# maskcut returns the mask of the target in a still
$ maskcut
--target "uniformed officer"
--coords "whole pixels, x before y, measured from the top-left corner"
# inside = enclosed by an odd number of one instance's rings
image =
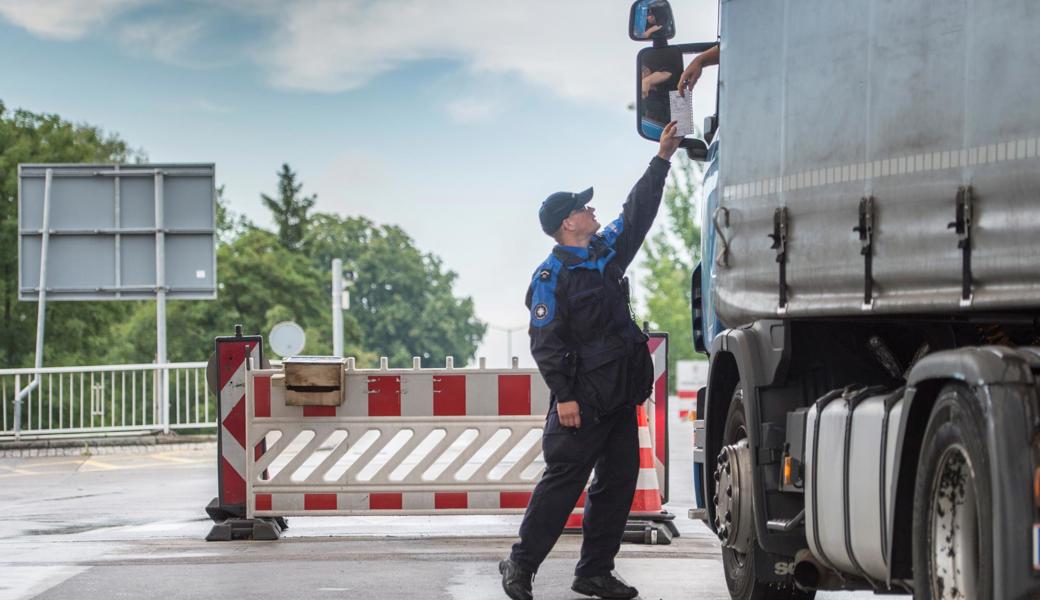
[[[591,205],[592,187],[580,193],[555,192],[544,201],[538,213],[543,231],[557,240],[551,254],[536,270],[525,300],[531,315],[529,334],[532,354],[552,394],[542,440],[546,469],[534,491],[509,558],[500,562],[503,588],[512,600],[531,600],[533,576],[557,540],[595,468],[595,475],[584,504],[583,541],[572,589],[582,594],[607,598],[634,598],[639,592],[612,575],[635,489],[639,467],[636,407],[651,394],[653,367],[646,344],[647,338],[632,319],[625,271],[640,247],[658,211],[671,158],[682,139],[674,137],[674,121],[664,129],[658,152],[627,198],[621,216],[601,230]]]

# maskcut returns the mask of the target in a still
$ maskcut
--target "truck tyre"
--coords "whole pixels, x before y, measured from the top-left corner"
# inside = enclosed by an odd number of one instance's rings
[[[786,584],[759,580],[756,575],[756,561],[769,561],[768,555],[758,546],[753,524],[751,524],[751,552],[744,553],[732,548],[722,547],[722,554],[725,577],[728,590],[733,600],[812,600],[816,595],[812,592],[804,592]],[[730,404],[724,428],[723,446],[736,445],[740,440],[748,438],[744,404],[744,393],[738,382]]]
[[[985,441],[985,418],[973,392],[961,384],[951,384],[942,389],[934,406],[924,436],[914,491],[913,528],[913,564],[915,597],[924,600],[948,600],[969,598],[992,600],[993,580],[993,542],[989,524],[992,518],[990,466]]]

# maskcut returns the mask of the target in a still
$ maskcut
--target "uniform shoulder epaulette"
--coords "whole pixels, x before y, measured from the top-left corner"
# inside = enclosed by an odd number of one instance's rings
[[[556,309],[556,297],[555,293],[557,285],[559,272],[562,266],[562,262],[554,256],[550,255],[538,268],[532,277],[531,286],[531,312],[530,323],[531,327],[542,327],[552,322]]]

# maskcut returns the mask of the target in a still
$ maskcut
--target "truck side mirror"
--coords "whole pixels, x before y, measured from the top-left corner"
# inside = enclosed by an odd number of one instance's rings
[[[675,25],[672,10],[667,0],[636,0],[630,9],[629,30],[630,39],[637,41],[644,41],[669,40],[675,36]]]
[[[704,140],[687,137],[694,135],[693,110],[690,92],[679,94],[678,85],[684,69],[684,53],[703,52],[707,48],[713,47],[716,43],[697,43],[699,44],[664,45],[641,49],[637,56],[637,78],[635,111],[637,118],[637,130],[640,136],[648,140],[659,141],[665,126],[671,121],[676,121],[679,126],[677,132],[685,138],[681,144],[692,160],[707,160],[707,145]],[[713,124],[711,134],[716,129]]]
[[[636,107],[638,132],[641,136],[650,140],[659,141],[664,127],[670,122],[684,117],[672,114],[672,92],[676,91],[684,68],[682,52],[675,47],[665,47],[646,48],[639,52],[637,58],[637,88]],[[692,123],[692,118],[685,129],[689,130]]]

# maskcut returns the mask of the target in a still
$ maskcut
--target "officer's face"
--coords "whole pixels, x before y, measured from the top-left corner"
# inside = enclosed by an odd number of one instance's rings
[[[593,234],[601,227],[596,219],[595,214],[595,210],[592,206],[586,205],[585,207],[576,210],[572,212],[568,219],[573,225],[576,232],[587,234]]]

